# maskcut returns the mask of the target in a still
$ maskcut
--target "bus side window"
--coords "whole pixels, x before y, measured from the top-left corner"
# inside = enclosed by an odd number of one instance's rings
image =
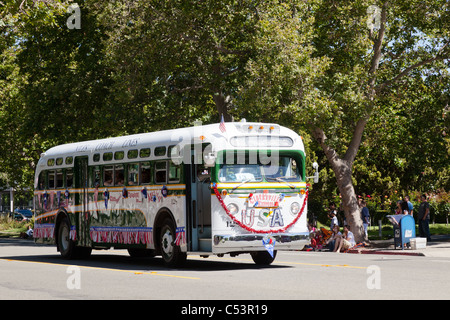
[[[43,171],[39,174],[38,185],[38,189],[40,190],[44,190],[46,187],[46,183],[47,171]]]
[[[139,178],[138,172],[139,174],[139,165],[137,164],[128,164],[128,185],[138,185],[139,183],[138,176]]]
[[[104,169],[103,176],[104,186],[113,186],[113,181],[114,167],[111,165],[107,166],[105,166]]]
[[[160,184],[165,184],[167,181],[167,161],[157,161],[159,162],[155,162],[155,183]]]
[[[151,167],[150,162],[143,162],[140,167],[141,171],[141,184],[150,184],[151,182]]]
[[[114,185],[117,186],[124,186],[124,177],[125,179],[124,170],[124,165],[115,165],[115,171],[114,169],[115,176]]]
[[[181,171],[181,167],[182,166],[173,164],[171,160],[169,166],[169,183],[176,183],[180,181]]]
[[[155,156],[165,156],[166,154],[166,147],[164,146],[159,146],[161,147],[156,147],[154,153]]]
[[[66,187],[69,188],[73,187],[73,171],[70,167],[69,169],[66,169]]]
[[[48,172],[48,188],[50,189],[54,189],[55,187],[55,171],[53,170]]]
[[[64,170],[60,169],[56,171],[56,188],[63,188],[64,186],[64,178],[63,171]],[[60,159],[62,159],[61,157]]]
[[[90,185],[95,188],[99,187],[101,183],[101,170],[100,166],[94,166],[92,169],[91,180]]]

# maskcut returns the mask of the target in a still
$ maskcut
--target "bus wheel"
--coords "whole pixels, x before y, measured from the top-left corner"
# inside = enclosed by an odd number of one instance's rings
[[[68,221],[65,217],[61,222],[59,227],[58,230],[58,247],[62,257],[65,259],[71,259],[75,258],[75,254],[76,248],[74,243],[70,238],[70,226]]]
[[[167,218],[162,225],[159,239],[161,239],[159,243],[161,248],[161,252],[164,263],[166,266],[173,267],[181,265],[185,262],[187,256],[185,252],[181,252],[180,246],[175,245],[176,236],[175,229],[171,220]]]
[[[251,252],[251,256],[254,262],[258,265],[270,265],[275,259],[277,251],[274,251],[273,253],[273,257],[266,251],[258,251],[254,252]]]

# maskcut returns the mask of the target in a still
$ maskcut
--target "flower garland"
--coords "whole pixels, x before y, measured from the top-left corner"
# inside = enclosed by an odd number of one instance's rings
[[[307,186],[304,201],[300,211],[292,222],[283,228],[282,229],[274,230],[256,230],[247,226],[235,218],[230,212],[224,202],[218,190],[216,183],[213,184],[213,189],[216,196],[222,207],[225,211],[228,216],[232,221],[236,223],[242,228],[253,233],[267,234],[268,233],[279,233],[284,232],[296,223],[303,213],[307,200],[307,198],[308,200],[309,190]]]

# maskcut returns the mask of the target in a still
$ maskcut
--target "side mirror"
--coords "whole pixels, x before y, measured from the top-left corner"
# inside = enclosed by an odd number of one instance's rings
[[[206,153],[204,156],[204,165],[207,167],[213,167],[215,163],[216,159],[216,155],[215,154],[211,152],[212,153]]]
[[[183,160],[183,155],[182,155],[180,147],[178,145],[172,148],[171,148],[170,152],[170,156],[172,161],[175,165],[179,165],[182,164]]]
[[[317,162],[314,162],[312,165],[313,169],[315,169],[315,171],[314,176],[307,177],[305,178],[310,179],[312,178],[314,183],[318,183],[319,179],[319,173],[318,168],[319,166]]]

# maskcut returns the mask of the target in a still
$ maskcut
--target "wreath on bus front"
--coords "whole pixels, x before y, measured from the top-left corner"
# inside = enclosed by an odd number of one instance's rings
[[[263,234],[272,233],[280,233],[284,232],[294,225],[302,215],[308,198],[309,192],[308,186],[306,189],[305,196],[302,207],[297,215],[291,223],[281,229],[275,230],[256,230],[252,228],[247,226],[233,216],[225,204],[218,190],[216,183],[213,183],[213,190],[216,196],[222,207],[225,211],[228,217],[242,228],[253,233],[259,233]]]

